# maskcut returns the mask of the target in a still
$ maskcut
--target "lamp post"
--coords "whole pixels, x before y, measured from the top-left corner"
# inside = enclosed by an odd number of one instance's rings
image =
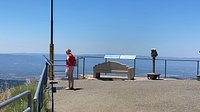
[[[49,72],[50,76],[50,80],[54,80],[54,74],[53,70],[54,56],[54,50],[53,37],[53,0],[51,0],[51,33],[50,37],[51,35],[50,44],[50,61],[51,63],[50,68],[50,72],[49,70],[50,74]]]
[[[50,74],[49,79],[52,81],[48,82],[51,84],[52,96],[52,112],[54,112],[54,96],[53,95],[56,91],[56,87],[53,87],[53,85],[58,83],[59,82],[55,82],[54,79],[54,71],[53,67],[54,61],[54,51],[53,36],[53,0],[51,0],[51,32],[50,47],[50,63],[51,61],[50,65],[50,69],[49,74]]]

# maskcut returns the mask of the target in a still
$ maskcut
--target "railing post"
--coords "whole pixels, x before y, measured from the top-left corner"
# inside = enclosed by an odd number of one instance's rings
[[[32,93],[28,94],[28,107],[32,108],[32,101],[31,94]]]
[[[48,63],[45,64],[46,66],[45,79],[45,87],[47,87],[48,75],[48,65],[49,67]]]
[[[37,101],[37,112],[40,112],[40,105],[41,101],[40,100],[40,91],[39,94]]]
[[[105,62],[107,62],[107,58],[105,58]],[[104,74],[107,75],[107,73]]]
[[[39,83],[38,83],[36,91],[34,95],[34,112],[39,112],[42,110],[40,110],[43,105],[43,94],[44,96],[43,90],[46,89],[47,85],[47,74],[49,73],[48,70],[48,65],[47,63],[43,69],[42,73],[40,77]]]
[[[34,112],[37,112],[37,99],[34,99]]]
[[[137,75],[135,74],[136,72],[136,59],[134,59],[134,75]]]
[[[77,79],[78,81],[79,69],[79,57],[77,57]]]
[[[29,106],[27,109],[22,112],[31,112],[31,108]]]
[[[85,78],[85,58],[83,58],[83,78]]]
[[[38,108],[39,106],[38,111],[39,112],[41,112],[41,108],[43,105],[43,92],[44,94],[43,89],[44,91],[43,85],[44,87],[43,83],[42,83],[39,93],[40,94],[39,97],[39,102],[38,100],[39,103]],[[43,79],[44,79],[44,78],[43,77]],[[42,81],[43,81],[43,80],[42,79]]]
[[[197,61],[197,77],[199,74],[199,61]]]
[[[166,77],[167,72],[166,74],[167,71],[167,60],[165,60],[165,79]]]
[[[105,58],[105,62],[107,62],[107,58]]]

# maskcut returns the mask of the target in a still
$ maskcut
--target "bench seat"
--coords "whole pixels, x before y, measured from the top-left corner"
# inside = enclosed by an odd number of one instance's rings
[[[127,70],[111,70],[111,74],[112,73],[125,74],[129,73],[128,72]]]
[[[100,73],[113,73],[122,74],[126,74],[128,75],[128,79],[130,80],[134,79],[135,74],[134,73],[134,69],[133,67],[129,67],[124,64],[118,62],[108,61],[110,62],[106,62],[98,64],[93,67],[93,77],[96,78],[100,78]]]

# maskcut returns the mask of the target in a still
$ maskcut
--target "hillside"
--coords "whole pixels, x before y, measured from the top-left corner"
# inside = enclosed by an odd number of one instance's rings
[[[9,88],[15,87],[19,85],[21,85],[27,82],[24,80],[8,80],[0,79],[0,92],[2,92]]]

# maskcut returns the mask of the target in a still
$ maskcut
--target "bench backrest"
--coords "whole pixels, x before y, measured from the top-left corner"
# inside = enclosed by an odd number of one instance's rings
[[[108,61],[108,62],[101,63],[94,66],[94,69],[109,70],[107,71],[114,70],[128,70],[128,67],[124,64],[117,62],[112,61]]]

